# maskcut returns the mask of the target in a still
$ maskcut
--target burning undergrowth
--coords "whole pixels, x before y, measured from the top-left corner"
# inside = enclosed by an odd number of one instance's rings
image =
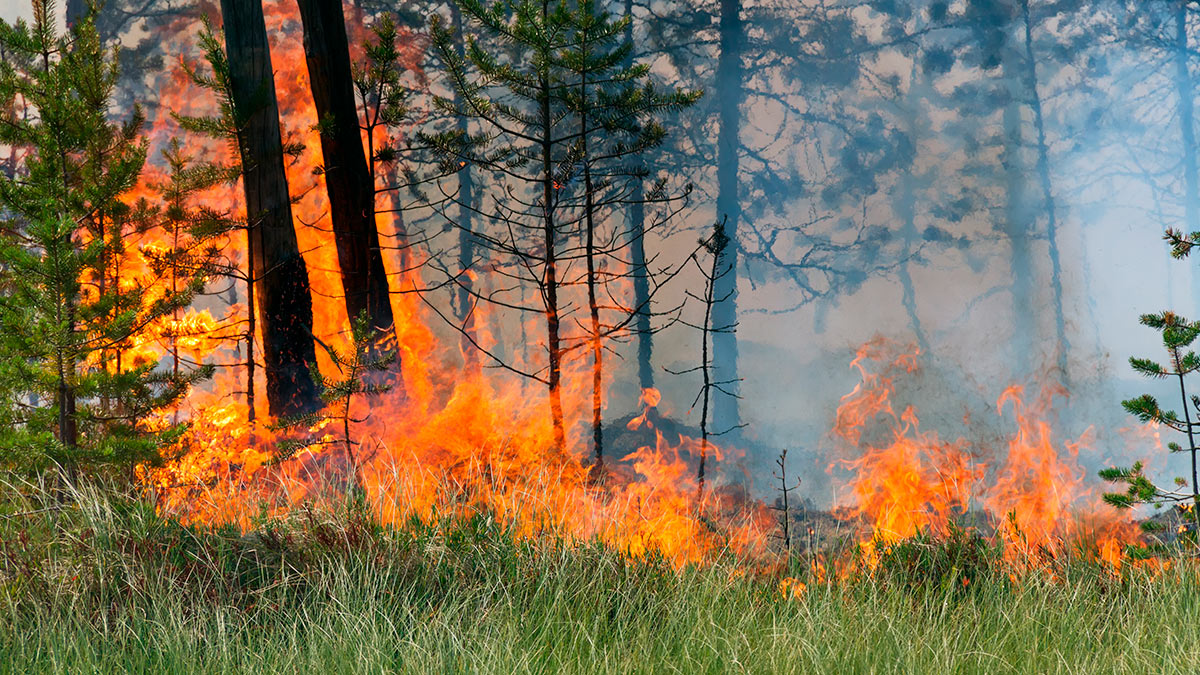
[[[246,395],[258,386],[242,350],[262,340],[240,317],[250,315],[235,283],[224,306],[212,296],[162,325],[160,339],[142,344],[146,360],[221,355],[233,363],[168,416],[190,420],[190,429],[167,453],[166,465],[139,473],[159,509],[190,523],[233,524],[248,530],[262,519],[317,505],[334,505],[353,493],[382,525],[488,514],[519,538],[551,537],[575,542],[596,541],[635,557],[660,554],[679,567],[731,552],[749,560],[777,561],[780,552],[772,510],[748,496],[737,449],[719,444],[700,450],[701,442],[656,414],[660,395],[648,390],[628,437],[646,439],[616,450],[603,472],[592,467],[583,417],[592,405],[587,359],[575,357],[562,366],[566,437],[558,440],[539,383],[492,373],[437,330],[425,298],[421,248],[407,241],[403,213],[385,207],[376,222],[390,245],[386,258],[398,367],[390,392],[349,400],[342,425],[327,421],[283,430],[268,419],[263,399]],[[946,541],[961,524],[982,521],[1018,570],[1038,569],[1048,559],[1076,549],[1119,567],[1125,546],[1140,542],[1136,526],[1107,509],[1085,479],[1077,454],[1086,441],[1057,438],[1050,416],[1058,390],[1010,388],[997,401],[997,413],[1011,428],[1004,443],[972,437],[950,440],[921,425],[917,408],[897,401],[896,386],[919,370],[918,354],[877,339],[863,346],[852,364],[863,380],[840,404],[829,439],[830,470],[843,487],[832,514],[852,530],[858,556],[869,570],[880,549],[920,536]],[[287,3],[267,3],[267,24],[278,56],[275,76],[285,129],[300,130],[303,149],[288,166],[299,244],[311,272],[314,336],[324,345],[346,349],[348,319],[331,237],[315,111],[310,94],[294,11]],[[475,346],[500,349],[511,326],[480,308],[471,317]],[[164,74],[168,103],[188,113],[200,96],[180,69]],[[130,275],[148,268],[154,249],[153,233],[127,247],[123,269]],[[237,269],[247,261],[243,243],[232,233],[220,248]],[[202,197],[210,205],[238,204],[236,189],[219,185]],[[151,141],[156,149],[174,132],[166,115],[154,122]],[[163,176],[150,171],[134,197],[152,196]],[[715,466],[706,484],[696,474],[701,453]],[[335,378],[337,367],[318,350],[320,372]],[[198,142],[186,150],[203,157],[214,149]],[[521,327],[521,337],[541,334],[535,323]],[[468,271],[488,284],[486,264]],[[404,58],[419,77],[419,54]],[[180,44],[194,44],[194,35],[184,30]],[[298,441],[297,449],[283,451],[284,441]]]
[[[276,456],[274,430],[249,423],[237,405],[213,406],[198,414],[176,460],[146,476],[162,510],[196,523],[233,523],[249,529],[258,519],[320,504],[337,505],[356,482],[373,517],[383,524],[492,516],[517,538],[600,543],[635,557],[662,556],[679,566],[706,562],[729,553],[773,569],[782,550],[771,511],[733,480],[700,494],[696,477],[698,442],[658,412],[659,394],[644,392],[642,413],[628,421],[628,439],[654,438],[656,442],[629,449],[597,481],[579,433],[569,435],[570,446],[557,449],[542,403],[518,385],[505,390],[483,376],[460,377],[446,390],[436,381],[433,355],[411,352],[404,391],[361,403],[354,413],[363,451],[356,463],[336,443],[315,445],[281,461]],[[1126,550],[1144,543],[1137,523],[1102,503],[1098,488],[1087,481],[1078,454],[1089,438],[1059,439],[1051,421],[1052,407],[1065,393],[1052,387],[1032,395],[1015,385],[1001,393],[995,414],[1016,427],[1002,443],[949,440],[921,427],[917,411],[896,399],[897,383],[918,373],[919,356],[879,338],[863,346],[852,364],[863,380],[841,400],[829,438],[830,472],[843,488],[832,512],[805,509],[793,539],[823,579],[826,563],[840,575],[871,572],[881,564],[891,565],[899,553],[943,548],[998,551],[1011,574],[1053,570],[1062,558],[1090,559],[1117,572],[1128,561]],[[709,456],[736,475],[741,465],[735,450],[713,447]],[[830,546],[834,529],[850,547]],[[332,434],[327,428],[312,428],[308,435]]]
[[[831,473],[843,480],[846,494],[835,506],[834,515],[841,520],[861,523],[860,563],[869,570],[879,563],[880,553],[919,536],[948,541],[957,539],[964,525],[1000,543],[1007,566],[1019,572],[1048,568],[1057,557],[1074,556],[1100,561],[1119,571],[1129,548],[1139,549],[1145,542],[1139,523],[1104,503],[1098,482],[1087,480],[1079,452],[1091,442],[1091,429],[1075,440],[1060,437],[1054,424],[1055,404],[1066,399],[1067,390],[1053,384],[1030,388],[1014,385],[1002,391],[994,411],[1011,429],[1001,443],[962,438],[951,441],[921,427],[916,408],[896,399],[897,380],[914,376],[920,366],[917,352],[878,338],[861,347],[852,363],[863,379],[841,402],[830,437]]]

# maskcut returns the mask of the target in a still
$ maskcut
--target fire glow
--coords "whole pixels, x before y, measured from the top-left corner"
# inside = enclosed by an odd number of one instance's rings
[[[597,540],[634,556],[661,555],[678,565],[702,562],[730,552],[754,561],[778,558],[771,512],[738,489],[717,487],[701,494],[696,477],[699,441],[683,437],[674,440],[655,428],[656,443],[625,454],[602,486],[588,474],[588,443],[579,430],[591,404],[586,363],[568,362],[563,391],[569,431],[565,447],[559,447],[539,388],[463,366],[458,343],[449,348],[438,339],[415,291],[422,286],[415,250],[392,246],[387,256],[403,386],[353,407],[361,455],[353,461],[334,443],[314,446],[280,462],[272,449],[279,433],[268,427],[262,398],[253,415],[242,398],[244,373],[236,367],[222,369],[211,383],[191,393],[181,413],[192,422],[165,467],[140,473],[162,511],[196,523],[233,523],[249,529],[260,515],[278,515],[303,504],[335,503],[355,479],[381,523],[482,514],[497,518],[521,537],[555,536],[571,541]],[[1013,567],[1029,571],[1071,546],[1086,543],[1089,553],[1119,570],[1125,545],[1139,541],[1136,526],[1104,507],[1087,484],[1077,458],[1081,442],[1056,440],[1048,418],[1056,391],[1036,395],[1014,386],[999,396],[998,413],[1015,418],[1016,428],[1005,448],[987,448],[922,429],[915,408],[895,409],[894,382],[918,369],[918,356],[878,339],[862,347],[853,363],[863,381],[841,401],[831,435],[832,471],[846,477],[846,499],[836,507],[839,517],[865,524],[860,545],[870,561],[876,549],[923,533],[942,536],[973,508],[990,512]],[[314,107],[309,90],[295,7],[289,2],[267,2],[266,7],[284,128],[296,132],[305,149],[288,167],[299,241],[309,269],[317,337],[345,348],[347,319],[328,217]],[[235,317],[245,314],[245,303],[232,303],[223,317],[198,307],[160,330],[191,357],[232,353],[237,347]],[[188,110],[200,98],[178,68],[164,74],[162,110]],[[126,274],[145,272],[153,240],[127,250]],[[381,235],[392,242],[404,236],[404,223],[386,208],[378,220]],[[630,424],[650,428],[662,395],[650,389],[642,394],[643,414]],[[206,196],[215,204],[240,203],[239,191],[229,186]],[[176,133],[165,115],[152,126],[154,145]],[[731,464],[739,455],[732,448],[708,448],[713,462]],[[481,311],[473,317],[481,342],[489,343],[489,316]],[[142,359],[164,358],[163,345],[144,344]],[[196,37],[183,29],[177,43],[182,54]],[[800,595],[803,582],[780,585],[783,595]],[[229,240],[233,260],[244,260],[240,241]],[[148,170],[141,192],[164,180]],[[332,432],[317,426],[307,431],[319,438]],[[333,368],[327,359],[318,357],[324,372]]]

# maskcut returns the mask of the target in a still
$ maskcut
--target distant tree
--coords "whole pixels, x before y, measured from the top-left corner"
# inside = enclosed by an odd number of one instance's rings
[[[57,34],[51,0],[34,0],[32,23],[0,24],[0,99],[6,103],[0,122],[0,143],[29,150],[14,177],[0,177],[0,204],[6,217],[0,239],[0,384],[7,405],[0,444],[8,457],[30,465],[46,459],[63,466],[66,482],[74,484],[82,467],[107,464],[125,467],[161,460],[157,450],[181,429],[177,426],[153,424],[148,418],[175,403],[193,383],[211,374],[209,367],[162,371],[155,360],[114,361],[109,354],[151,334],[153,325],[187,305],[203,284],[203,275],[193,275],[166,293],[153,277],[138,284],[112,284],[112,268],[124,253],[133,213],[122,198],[138,183],[147,149],[139,134],[143,120],[138,109],[123,124],[109,121],[118,74],[115,51],[103,47],[90,15],[73,22],[68,35]]]
[[[1129,468],[1112,467],[1101,471],[1100,476],[1108,481],[1125,485],[1127,489],[1123,492],[1106,494],[1104,499],[1118,508],[1127,508],[1140,503],[1173,505],[1189,502],[1188,506],[1200,532],[1200,484],[1197,465],[1197,433],[1200,429],[1200,396],[1188,394],[1187,377],[1200,370],[1200,357],[1190,348],[1200,335],[1200,323],[1190,321],[1171,312],[1142,315],[1141,323],[1160,332],[1170,361],[1166,367],[1150,359],[1130,358],[1130,365],[1141,375],[1155,379],[1172,379],[1177,381],[1182,409],[1182,419],[1176,411],[1162,408],[1155,397],[1148,394],[1123,402],[1123,408],[1143,422],[1160,424],[1186,436],[1187,446],[1172,441],[1167,445],[1172,453],[1188,452],[1191,462],[1190,490],[1180,490],[1190,484],[1183,478],[1175,478],[1175,490],[1160,487],[1144,474],[1144,466],[1140,461]],[[1191,420],[1194,413],[1197,417],[1196,421]]]
[[[684,320],[684,324],[701,332],[701,351],[699,364],[686,370],[668,370],[677,376],[699,371],[702,384],[692,405],[700,404],[699,422],[701,434],[700,455],[697,472],[698,494],[702,499],[706,482],[710,438],[713,434],[710,424],[710,403],[714,392],[728,393],[730,383],[714,380],[711,359],[711,344],[716,335],[735,331],[737,326],[714,324],[713,309],[722,299],[714,294],[720,278],[731,273],[731,267],[726,256],[731,242],[725,231],[725,219],[715,224],[711,234],[700,242],[702,247],[690,258],[705,281],[701,296],[687,290],[688,297],[701,304],[704,309],[702,321],[697,325]],[[711,259],[706,266],[701,260],[700,251],[706,252]],[[724,429],[717,433],[727,433],[733,429]]]

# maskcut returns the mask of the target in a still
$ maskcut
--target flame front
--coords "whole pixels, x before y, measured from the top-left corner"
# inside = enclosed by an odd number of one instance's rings
[[[192,423],[163,468],[139,473],[163,510],[189,521],[251,526],[257,517],[343,496],[353,472],[383,523],[482,514],[498,519],[522,537],[555,536],[571,541],[597,540],[636,556],[662,554],[679,565],[702,561],[727,550],[752,557],[766,554],[773,525],[763,506],[730,489],[699,492],[696,479],[697,440],[667,437],[653,422],[662,394],[651,389],[642,393],[643,413],[630,424],[639,431],[653,427],[656,441],[627,453],[602,485],[588,471],[581,415],[590,408],[588,364],[580,357],[567,362],[563,390],[569,432],[566,447],[557,447],[540,385],[484,372],[461,354],[458,340],[448,347],[431,327],[416,290],[422,287],[416,250],[393,245],[386,256],[404,385],[384,396],[354,403],[355,436],[363,445],[355,467],[337,444],[318,445],[279,462],[273,450],[278,434],[263,424],[265,408],[251,412],[243,398],[245,372],[236,364],[222,369],[211,383],[192,392],[178,412]],[[896,408],[894,381],[918,370],[918,355],[877,338],[863,346],[852,363],[863,379],[840,403],[832,434],[835,455],[830,469],[849,474],[837,514],[866,522],[863,550],[873,559],[876,549],[922,533],[943,536],[974,507],[990,511],[1011,562],[1028,567],[1065,546],[1086,541],[1093,555],[1119,570],[1125,544],[1137,540],[1136,528],[1101,509],[1077,462],[1081,441],[1059,443],[1048,420],[1054,389],[1025,403],[1024,390],[1010,387],[999,399],[998,410],[1013,413],[1017,427],[1005,449],[941,439],[935,431],[921,430],[915,407]],[[306,149],[288,168],[300,246],[308,266],[315,311],[314,333],[322,340],[345,348],[347,319],[328,218],[314,106],[309,90],[295,7],[288,2],[266,2],[283,126],[298,134]],[[223,304],[212,300],[155,328],[154,339],[128,348],[137,353],[128,365],[164,358],[170,345],[193,361],[212,354],[235,363],[245,303],[234,298]],[[162,229],[147,231],[118,264],[131,283],[156,284],[150,261],[167,236]],[[195,114],[202,100],[179,67],[161,75],[162,109]],[[473,318],[479,344],[499,344],[501,324],[481,308]],[[165,42],[184,61],[195,42],[195,26],[179,24]],[[377,223],[386,240],[403,244],[404,224],[385,204]],[[159,148],[176,132],[165,113],[151,124],[152,145]],[[204,198],[214,205],[241,204],[239,189],[228,186],[211,190]],[[131,197],[152,199],[163,172],[153,167]],[[245,264],[240,240],[225,242],[230,260]],[[408,58],[419,80],[420,41],[413,40]],[[716,462],[736,458],[733,449],[708,447]],[[784,596],[800,596],[805,585],[797,581],[779,587]],[[195,141],[186,149],[200,155],[221,150]],[[489,283],[483,270],[462,271],[483,284]],[[307,432],[320,439],[329,430],[317,427]]]
[[[1023,387],[1013,386],[1004,391],[996,404],[999,415],[1011,408],[1017,425],[1004,448],[959,439],[954,442],[942,441],[935,432],[920,431],[916,412],[911,406],[898,415],[894,409],[894,378],[917,370],[917,351],[902,349],[881,338],[862,346],[852,364],[863,379],[841,402],[832,435],[838,455],[830,469],[851,471],[846,484],[850,496],[837,512],[842,518],[861,518],[870,530],[859,546],[868,569],[878,563],[878,548],[920,534],[943,535],[975,505],[990,517],[1003,544],[1007,562],[1023,571],[1041,567],[1066,550],[1103,562],[1119,572],[1127,545],[1140,542],[1140,530],[1128,519],[1102,503],[1094,490],[1087,486],[1077,457],[1089,434],[1075,441],[1057,441],[1050,419],[1054,398],[1067,395],[1061,387],[1047,386],[1027,405]]]

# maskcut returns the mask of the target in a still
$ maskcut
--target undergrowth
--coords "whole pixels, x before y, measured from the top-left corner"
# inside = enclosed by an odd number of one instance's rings
[[[820,582],[814,561],[798,559],[767,564],[719,556],[708,565],[676,569],[661,559],[633,559],[595,544],[520,540],[488,516],[383,528],[356,502],[332,512],[297,509],[285,518],[264,520],[248,531],[185,525],[160,515],[138,498],[86,490],[64,509],[25,497],[9,485],[0,509],[0,672],[172,671],[345,672],[630,672],[1195,672],[1200,669],[1200,624],[1178,620],[1200,610],[1199,575],[1190,563],[1152,574],[1133,569],[1121,576],[1081,558],[1058,561],[1051,572],[1012,577],[997,546],[965,529],[943,538],[922,537],[880,548],[876,566],[838,574],[831,559]],[[805,584],[802,593],[781,593],[785,577]]]

